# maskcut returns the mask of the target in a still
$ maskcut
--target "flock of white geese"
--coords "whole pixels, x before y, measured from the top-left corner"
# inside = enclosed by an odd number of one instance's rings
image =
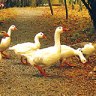
[[[48,75],[44,69],[43,69],[41,65],[50,66],[54,64],[56,64],[56,62],[60,60],[60,61],[61,66],[65,61],[66,63],[66,58],[77,55],[80,59],[80,60],[82,63],[86,63],[87,61],[87,59],[83,56],[85,55],[89,55],[93,53],[96,49],[96,46],[91,43],[87,44],[85,44],[83,48],[81,48],[75,49],[69,46],[65,45],[61,45],[60,41],[60,37],[61,33],[63,33],[67,31],[67,29],[60,26],[56,28],[54,35],[54,45],[46,48],[40,49],[41,45],[39,39],[41,38],[45,38],[47,37],[43,34],[45,33],[40,32],[37,34],[36,35],[34,39],[34,43],[28,42],[23,43],[15,45],[15,46],[10,47],[11,39],[11,31],[15,30],[17,29],[15,25],[11,25],[8,30],[7,34],[9,35],[5,37],[7,38],[2,38],[0,46],[0,60],[2,60],[2,55],[3,55],[7,58],[9,58],[9,56],[3,52],[7,49],[9,50],[13,50],[14,51],[16,55],[20,55],[21,57],[21,62],[24,64],[28,64],[32,65],[37,68],[40,73],[41,74],[46,77],[47,75],[48,77]],[[25,57],[26,59],[22,58]],[[70,65],[69,63],[68,65]]]

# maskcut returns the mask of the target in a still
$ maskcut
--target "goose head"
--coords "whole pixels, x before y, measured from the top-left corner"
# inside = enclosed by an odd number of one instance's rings
[[[61,26],[60,26],[56,28],[56,33],[60,33],[60,34],[69,30],[68,28],[65,28]]]
[[[78,48],[76,52],[80,57],[80,59],[82,63],[86,63],[87,61],[82,52],[82,48]]]
[[[43,32],[39,32],[36,36],[39,38],[45,38],[46,39],[47,38],[44,34]]]
[[[82,57],[81,61],[82,63],[86,63],[87,62],[86,58]]]
[[[9,29],[12,30],[17,30],[17,29],[15,25],[11,25]]]
[[[4,37],[9,37],[9,35],[5,32],[7,31],[3,31],[0,33],[0,37],[4,38],[2,37],[6,38]]]
[[[63,28],[64,27],[60,26],[56,28],[55,32],[60,34],[64,32]]]

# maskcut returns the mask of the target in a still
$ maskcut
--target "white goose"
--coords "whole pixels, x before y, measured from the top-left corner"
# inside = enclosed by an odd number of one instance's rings
[[[45,38],[47,37],[43,34],[45,33],[40,32],[37,34],[36,35],[34,39],[34,41],[35,43],[28,42],[15,45],[16,46],[9,47],[9,50],[13,50],[17,56],[18,55],[25,54],[29,52],[30,50],[31,52],[31,53],[36,50],[40,48],[41,45],[39,39],[41,38]],[[21,62],[24,64],[22,56],[21,57]]]
[[[4,31],[3,30],[0,34],[0,40],[1,42],[2,38],[5,38],[10,36]],[[1,52],[0,53],[0,62],[2,58]]]
[[[95,51],[96,53],[96,43],[87,43],[89,44],[85,44],[83,48],[80,48],[80,50],[85,56],[88,62],[89,62],[89,56],[91,56]]]
[[[11,25],[8,30],[7,35],[8,33],[9,37],[4,38],[1,40],[0,49],[1,54],[2,54],[7,58],[9,58],[9,56],[8,56],[4,53],[3,52],[7,49],[9,48],[11,41],[11,32],[12,30],[16,30],[18,29],[14,26],[16,25]]]
[[[64,62],[66,59],[66,58],[77,55],[77,57],[78,55],[82,63],[86,63],[87,61],[85,57],[84,58],[83,54],[79,48],[76,50],[73,48],[69,46],[63,45],[61,45],[61,56],[60,60],[62,65],[64,64],[62,63],[65,63],[71,66],[71,65],[66,62]]]
[[[96,49],[96,44],[88,43],[89,44],[85,44],[83,48],[81,48],[82,53],[86,55],[91,55]]]
[[[46,72],[44,71],[46,70],[42,70],[42,67],[38,65],[42,64],[48,66],[50,66],[56,62],[60,59],[61,51],[60,38],[60,34],[63,33],[63,28],[61,27],[57,27],[55,31],[55,37],[54,35],[55,42],[54,46],[48,47],[49,48],[40,49],[31,54],[32,53],[26,54],[21,54],[26,57],[27,57],[27,59],[30,64],[35,66],[43,76],[47,76]]]

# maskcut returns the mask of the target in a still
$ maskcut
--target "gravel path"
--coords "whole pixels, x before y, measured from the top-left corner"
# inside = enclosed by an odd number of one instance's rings
[[[83,64],[79,62],[78,57],[73,57],[73,62],[77,62],[76,67],[71,67],[57,68],[58,64],[49,68],[50,67],[45,67],[46,71],[53,76],[49,77],[44,77],[40,76],[38,70],[36,69],[32,66],[26,66],[18,63],[20,62],[20,61],[16,55],[12,52],[8,51],[9,54],[11,54],[11,59],[7,60],[5,59],[4,58],[0,64],[0,96],[96,96],[96,80],[92,80],[87,78],[88,73],[90,70],[89,68],[89,70],[82,65]],[[10,21],[3,29],[6,30],[10,25],[14,24],[16,25],[18,29],[17,31],[12,33],[12,41],[11,46],[22,42],[33,41],[35,34],[39,32],[40,31],[44,32],[48,37],[48,39],[46,40],[41,40],[42,46],[42,47],[46,47],[53,44],[52,39],[53,41],[53,36],[54,28],[52,33],[51,31],[51,34],[48,30],[54,27],[50,26],[48,22],[49,19],[41,18],[43,13],[44,8],[40,9],[41,8],[17,8],[18,13],[19,13],[15,20]],[[70,59],[69,57],[69,60],[71,63]],[[93,62],[89,63],[92,64],[92,63]]]

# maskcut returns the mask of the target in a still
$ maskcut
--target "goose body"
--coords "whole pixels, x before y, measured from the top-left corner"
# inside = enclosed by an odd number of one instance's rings
[[[7,35],[8,33],[9,37],[3,38],[2,38],[0,46],[0,51],[4,51],[8,48],[9,48],[11,41],[11,31],[16,29],[15,25],[11,25],[8,30]]]
[[[18,44],[14,46],[10,47],[9,46],[9,50],[14,50],[15,54],[24,54],[22,53],[26,54],[26,52],[31,51],[32,51],[36,50],[40,48],[40,45],[36,46],[34,45],[36,44],[29,42],[25,42],[27,43]]]
[[[9,47],[9,50],[14,50],[15,54],[20,55],[21,54],[25,54],[29,52],[27,51],[31,51],[31,52],[36,50],[40,48],[41,45],[39,39],[42,38],[46,38],[46,36],[41,32],[40,32],[37,34],[36,35],[34,39],[35,43],[28,42],[24,43],[18,44],[12,47]]]
[[[94,45],[91,43],[87,44],[85,44],[83,48],[81,48],[82,53],[86,55],[90,55],[96,50]]]
[[[0,42],[1,44],[1,40],[4,38],[9,37],[9,35],[5,32],[7,31],[1,31],[0,34]]]
[[[6,39],[2,39],[1,42],[0,47],[0,51],[4,51],[9,47],[11,42],[11,38],[10,37],[6,37]]]
[[[42,64],[48,66],[50,66],[56,62],[60,59],[61,51],[60,36],[61,33],[63,33],[63,28],[61,27],[57,27],[55,31],[55,35],[54,36],[55,42],[54,46],[53,46],[46,48],[40,49],[31,54],[31,52],[28,54],[21,54],[26,57],[27,57],[27,59],[30,64],[35,66],[35,64],[37,69],[38,68],[38,69],[42,75],[45,75],[45,72],[41,70],[41,68],[36,66],[38,66],[38,65]]]
[[[33,51],[31,54],[31,52],[28,54],[22,54],[26,57],[27,57],[28,60],[30,64],[35,65],[35,64],[39,65],[44,64],[42,65],[50,66],[60,59],[60,51],[58,51],[58,48],[54,47],[47,47],[49,48],[39,49],[33,53]]]

